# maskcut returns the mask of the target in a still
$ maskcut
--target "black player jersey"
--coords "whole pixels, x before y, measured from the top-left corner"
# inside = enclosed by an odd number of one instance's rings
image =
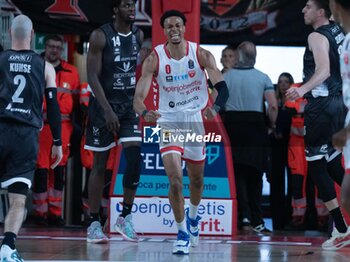
[[[304,96],[309,98],[313,96],[315,97],[320,96],[325,96],[332,95],[341,94],[342,86],[342,81],[340,73],[339,56],[341,52],[341,46],[343,41],[345,37],[340,27],[335,23],[331,22],[330,24],[319,27],[314,31],[324,35],[328,39],[329,43],[329,50],[330,72],[330,77],[324,81],[324,83],[310,91]],[[303,69],[304,77],[303,81],[305,82],[309,81],[312,76],[315,72],[315,63],[313,53],[309,49],[308,43],[304,55],[304,67]]]
[[[137,55],[140,49],[140,43],[137,38],[137,28],[133,27],[133,29],[129,34],[125,35],[117,32],[114,28],[112,23],[102,25],[101,29],[104,33],[106,37],[106,43],[103,52],[102,70],[99,79],[101,83],[108,101],[113,104],[117,104],[127,102],[132,102],[135,91],[136,83],[136,73]]]
[[[19,51],[11,50],[7,50],[0,53],[0,119],[8,119],[27,124],[38,128],[42,128],[42,114],[44,90],[46,86],[45,75],[45,63],[44,59],[34,52],[30,50],[23,50]]]

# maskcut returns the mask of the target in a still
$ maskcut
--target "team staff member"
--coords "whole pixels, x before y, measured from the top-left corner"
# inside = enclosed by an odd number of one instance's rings
[[[9,209],[4,222],[4,236],[0,251],[0,260],[22,262],[23,260],[16,249],[15,241],[25,216],[25,203],[28,190],[31,186],[34,173],[38,147],[38,140],[39,130],[42,126],[43,119],[42,112],[44,93],[46,98],[48,121],[55,141],[51,155],[54,160],[50,168],[55,168],[62,158],[61,133],[60,116],[56,96],[55,72],[52,66],[29,48],[34,35],[31,19],[24,15],[19,15],[13,19],[10,30],[12,45],[10,49],[0,53],[0,130],[1,134],[0,141],[0,162],[1,188],[8,188]]]
[[[51,163],[50,156],[52,145],[52,135],[46,117],[46,103],[44,103],[44,126],[40,133],[39,140],[39,148],[37,168],[34,176],[33,193],[33,207],[36,218],[36,223],[44,225],[48,223],[54,225],[63,225],[62,212],[63,190],[65,182],[65,177],[67,161],[70,153],[69,149],[71,136],[73,131],[72,116],[74,109],[77,104],[79,97],[80,82],[78,73],[76,67],[64,61],[61,57],[64,41],[62,37],[58,35],[48,35],[45,39],[45,49],[44,56],[45,60],[54,66],[56,73],[57,99],[59,104],[62,122],[62,136],[63,158],[57,167],[53,170],[49,168]]]

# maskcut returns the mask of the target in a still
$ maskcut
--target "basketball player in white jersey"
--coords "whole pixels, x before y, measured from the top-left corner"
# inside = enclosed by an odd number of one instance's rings
[[[178,135],[185,135],[186,131],[200,135],[205,135],[202,116],[210,120],[215,117],[220,108],[224,106],[228,97],[228,90],[221,73],[217,67],[213,56],[209,51],[202,49],[198,44],[184,40],[186,18],[182,13],[176,10],[171,10],[164,13],[160,21],[167,39],[167,43],[157,46],[143,64],[142,75],[137,85],[134,100],[134,110],[148,122],[157,122],[161,129],[161,137],[168,138]],[[198,223],[200,218],[197,214],[197,210],[200,203],[203,187],[203,176],[205,161],[205,142],[196,143],[190,142],[175,142],[164,138],[160,143],[160,150],[166,173],[170,181],[169,200],[173,210],[178,230],[177,240],[174,244],[173,254],[188,254],[190,246],[198,245],[199,234]],[[159,85],[159,105],[157,111],[147,110],[144,100],[148,92],[154,75]],[[190,203],[185,215],[182,179],[181,158],[185,160],[187,164],[188,175],[190,180]],[[217,99],[212,107],[207,106],[208,100],[208,90],[206,77],[204,69],[218,92]]]

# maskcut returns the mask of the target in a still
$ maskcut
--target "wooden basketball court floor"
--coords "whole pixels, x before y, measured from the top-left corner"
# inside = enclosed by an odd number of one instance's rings
[[[86,229],[81,227],[45,228],[24,226],[21,230],[17,242],[17,247],[24,261],[117,261],[184,262],[196,262],[257,261],[298,261],[335,262],[350,261],[350,246],[336,251],[323,251],[320,246],[326,239],[325,235],[313,231],[299,232],[277,232],[270,236],[254,235],[237,235],[233,239],[225,237],[201,237],[200,244],[197,248],[191,248],[190,255],[184,256],[172,255],[171,251],[175,236],[162,236],[142,235],[138,243],[124,241],[119,235],[111,235],[109,244],[91,244],[86,242]]]

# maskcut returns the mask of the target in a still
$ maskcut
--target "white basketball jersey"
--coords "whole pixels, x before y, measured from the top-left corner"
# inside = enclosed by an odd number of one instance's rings
[[[158,58],[158,70],[156,78],[159,86],[158,110],[161,114],[165,114],[179,112],[197,112],[203,109],[207,105],[208,99],[208,93],[207,82],[205,73],[199,63],[197,57],[198,45],[195,43],[187,41],[187,54],[179,60],[172,59],[169,53],[166,49],[166,44],[159,45],[154,48]]]
[[[342,53],[340,56],[340,62],[341,74],[343,82],[343,96],[344,102],[348,109],[349,107],[350,109],[350,33],[348,33],[343,43],[342,49]]]

